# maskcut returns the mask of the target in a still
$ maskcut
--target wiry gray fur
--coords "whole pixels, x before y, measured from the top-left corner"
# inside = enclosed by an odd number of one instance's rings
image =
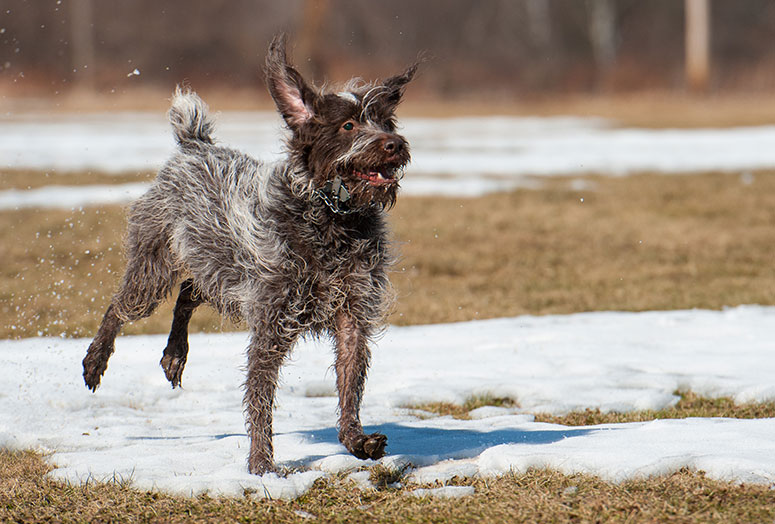
[[[179,148],[158,174],[149,191],[132,204],[128,212],[127,270],[83,362],[85,383],[95,391],[114,348],[114,340],[123,323],[149,316],[179,281],[183,279],[168,343],[161,364],[173,387],[179,385],[188,354],[187,327],[193,310],[206,302],[228,317],[246,320],[251,333],[244,402],[250,444],[249,471],[259,474],[274,468],[272,456],[272,408],[280,365],[300,336],[330,334],[336,342],[336,367],[340,409],[339,438],[349,451],[363,459],[383,456],[387,437],[379,434],[364,435],[358,413],[370,357],[369,342],[382,330],[393,296],[387,273],[391,260],[384,210],[393,203],[398,185],[398,173],[409,160],[407,142],[395,133],[393,111],[416,67],[378,86],[364,86],[345,97],[313,91],[287,62],[283,38],[273,41],[267,60],[267,74],[271,92],[291,131],[287,161],[265,164],[233,149],[215,145],[206,105],[192,92],[176,90],[169,115]],[[326,183],[338,176],[353,195],[347,214],[340,214],[319,196]]]

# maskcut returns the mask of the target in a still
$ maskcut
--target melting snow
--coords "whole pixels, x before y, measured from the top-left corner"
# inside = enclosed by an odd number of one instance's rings
[[[774,307],[745,306],[726,310],[629,313],[610,312],[538,317],[529,316],[454,324],[391,328],[377,344],[361,415],[367,431],[381,431],[390,437],[383,465],[399,468],[410,462],[409,480],[421,483],[547,467],[567,473],[586,472],[613,481],[669,473],[683,467],[705,471],[711,478],[775,485],[775,420],[693,419],[572,427],[533,422],[532,412],[564,413],[585,408],[623,411],[666,408],[676,403],[675,390],[690,390],[709,397],[729,396],[740,402],[775,400]],[[298,346],[284,369],[275,415],[275,451],[278,464],[302,471],[283,477],[272,474],[257,478],[246,473],[247,442],[241,404],[245,333],[194,334],[182,389],[171,390],[158,363],[166,336],[120,337],[102,386],[92,395],[82,384],[80,363],[89,341],[47,338],[0,342],[0,413],[0,445],[12,448],[34,448],[52,453],[53,477],[78,483],[91,479],[131,478],[135,486],[189,495],[202,492],[240,496],[246,490],[260,496],[295,498],[321,476],[374,464],[351,457],[337,441],[332,353],[327,342],[305,341]],[[404,406],[433,401],[462,402],[469,396],[486,394],[516,399],[521,409],[478,409],[471,421],[446,418],[418,419]],[[446,489],[431,494],[450,497],[471,491]],[[366,475],[356,473],[351,479],[365,486]]]
[[[654,130],[614,128],[604,120],[592,118],[558,117],[552,118],[473,117],[444,119],[403,118],[403,131],[412,145],[412,162],[402,183],[403,195],[477,196],[488,193],[537,185],[534,177],[594,173],[618,175],[647,171],[673,173],[712,170],[755,170],[775,167],[775,126],[719,129]],[[30,113],[0,118],[0,168],[39,169],[62,173],[61,184],[67,183],[67,170],[90,169],[107,172],[150,171],[158,169],[169,156],[174,146],[171,132],[162,114],[138,113],[116,113],[81,115]],[[282,128],[278,115],[271,112],[217,114],[216,135],[220,142],[265,160],[275,160],[283,157]],[[16,191],[0,192],[0,209],[35,206],[68,207],[126,201],[135,197],[141,185],[130,185],[111,190],[97,186],[74,188],[44,188],[28,194]],[[48,199],[48,193],[58,191],[64,198]]]
[[[464,176],[493,175],[508,177],[531,175],[565,175],[591,172],[618,175],[639,171],[680,172],[769,168],[775,166],[775,126],[711,129],[654,129],[617,128],[602,119],[569,117],[537,118],[500,117],[470,117],[441,119],[403,118],[401,131],[413,146],[410,174]],[[29,113],[0,118],[0,167],[66,170],[91,169],[110,172],[157,169],[168,157],[175,144],[169,126],[162,113],[61,114],[57,115]],[[283,155],[281,119],[274,112],[216,112],[216,136],[219,142],[263,159],[276,159]]]
[[[48,208],[71,209],[95,205],[118,204],[126,203],[139,197],[148,189],[149,185],[145,183],[130,183],[126,184],[78,186],[49,186],[27,190],[8,190],[0,191],[0,210],[9,209],[16,209],[33,207],[38,208]]]

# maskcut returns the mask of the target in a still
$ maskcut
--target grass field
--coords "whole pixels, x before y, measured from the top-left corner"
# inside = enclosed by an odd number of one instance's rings
[[[542,188],[471,199],[405,198],[391,211],[396,245],[402,256],[392,278],[400,298],[391,322],[401,325],[445,322],[528,314],[543,314],[601,310],[661,310],[775,303],[775,266],[771,249],[775,244],[775,173],[764,172],[746,176],[715,173],[680,176],[643,175],[624,178],[591,177],[547,180]],[[0,294],[0,336],[7,338],[43,335],[88,336],[95,330],[123,269],[121,242],[124,229],[123,208],[114,206],[72,212],[32,209],[0,212]],[[163,333],[169,325],[171,304],[167,304],[158,315],[126,327],[125,333]],[[194,330],[233,329],[204,307],[193,318]],[[37,183],[33,174],[25,175],[31,184]]]
[[[642,175],[624,178],[589,177],[547,180],[541,188],[471,199],[406,198],[391,212],[397,247],[403,255],[392,278],[400,297],[391,322],[406,325],[530,314],[568,313],[577,311],[718,308],[740,304],[775,304],[775,173],[761,172],[750,175],[711,173],[681,176]],[[739,486],[713,481],[691,471],[614,485],[586,476],[564,476],[548,471],[464,481],[476,488],[476,495],[460,500],[417,499],[407,495],[407,488],[359,491],[340,478],[319,481],[310,492],[293,502],[244,499],[181,498],[136,491],[124,483],[69,486],[46,479],[43,457],[30,452],[0,452],[0,521],[181,521],[216,520],[308,522],[310,514],[330,522],[494,522],[559,520],[590,521],[758,522],[775,520],[775,492],[761,486]],[[89,336],[94,332],[122,270],[121,240],[124,226],[123,209],[113,206],[76,211],[26,210],[0,212],[0,336],[7,338],[44,335]],[[737,406],[725,399],[707,400],[683,391],[683,400],[672,410],[621,415],[590,412],[538,419],[565,425],[690,416],[775,417],[775,405]],[[53,182],[42,172],[0,174],[1,187],[36,187]],[[171,315],[168,303],[158,315],[127,327],[126,333],[166,333]],[[204,308],[194,315],[192,330],[233,329]],[[473,399],[467,407],[421,406],[428,411],[463,416],[475,406],[502,402],[497,399]],[[105,176],[80,172],[67,183],[103,183]],[[126,175],[122,182],[145,178],[149,175]]]
[[[707,479],[703,475],[682,470],[670,476],[632,481],[614,486],[591,477],[562,475],[549,471],[530,471],[523,475],[507,475],[499,478],[466,480],[466,485],[473,485],[477,494],[461,499],[449,500],[410,497],[404,488],[390,488],[373,491],[358,490],[341,478],[319,480],[309,492],[295,501],[272,501],[250,499],[216,499],[205,496],[189,499],[170,497],[163,494],[136,491],[121,483],[93,484],[85,486],[70,486],[50,481],[43,476],[47,468],[38,456],[30,453],[0,452],[0,520],[21,522],[265,522],[280,523],[303,522],[410,522],[433,523],[506,522],[729,522],[771,522],[775,514],[775,493],[766,486],[737,486]],[[453,485],[463,480],[453,479]]]

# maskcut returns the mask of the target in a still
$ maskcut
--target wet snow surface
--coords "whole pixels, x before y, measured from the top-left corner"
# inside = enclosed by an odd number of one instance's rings
[[[402,184],[404,195],[425,195],[475,196],[533,183],[525,177],[595,173],[618,175],[647,171],[671,173],[711,170],[749,170],[775,167],[775,127],[669,130],[621,129],[604,120],[592,118],[559,117],[551,118],[474,117],[445,119],[403,118],[401,132],[408,138],[412,149],[412,163]],[[172,134],[162,114],[138,113],[109,113],[89,115],[25,114],[0,118],[0,167],[44,169],[63,173],[78,169],[117,172],[158,169],[174,148]],[[280,159],[283,154],[281,122],[274,112],[216,114],[216,136],[219,142],[265,160]],[[42,204],[68,206],[74,197],[60,201],[48,199],[39,192],[26,196],[0,192],[0,208],[22,207]],[[106,194],[103,188],[89,188],[81,195],[92,203],[115,202],[116,193]],[[126,201],[134,196],[134,187],[119,190]],[[66,173],[61,179],[57,184],[67,184]]]
[[[454,476],[494,475],[547,466],[565,473],[585,472],[613,481],[669,473],[683,467],[704,471],[714,479],[775,484],[775,420],[693,419],[572,427],[533,422],[532,412],[564,413],[585,408],[623,411],[666,408],[676,403],[675,390],[691,390],[708,397],[729,396],[740,402],[775,400],[774,307],[746,306],[726,310],[629,313],[587,313],[563,316],[523,317],[443,325],[390,328],[376,346],[362,411],[365,428],[387,434],[389,455],[380,462],[395,468],[410,463],[409,480],[420,482],[446,481]],[[45,338],[0,342],[0,446],[52,451],[53,477],[78,483],[91,479],[131,478],[136,486],[184,494],[205,492],[240,496],[246,488],[260,496],[295,497],[307,490],[317,477],[373,464],[350,456],[337,441],[333,357],[329,342],[302,341],[284,368],[275,413],[275,454],[279,465],[299,470],[287,476],[250,476],[246,470],[247,444],[241,402],[246,333],[193,335],[182,389],[171,390],[158,364],[166,336],[120,337],[102,385],[94,395],[83,386],[80,363],[89,341]],[[520,409],[486,407],[473,411],[471,420],[420,416],[405,406],[438,401],[462,403],[467,397],[485,394],[516,399]],[[469,494],[470,490],[416,492],[418,496],[452,496]],[[352,473],[355,484],[367,484],[364,473]]]

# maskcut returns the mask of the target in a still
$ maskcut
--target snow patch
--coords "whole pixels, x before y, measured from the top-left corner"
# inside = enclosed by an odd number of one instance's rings
[[[573,427],[535,422],[531,413],[592,409],[624,411],[667,408],[676,402],[675,390],[691,390],[707,396],[731,396],[739,402],[775,400],[772,334],[775,330],[775,307],[744,306],[718,311],[683,311],[628,313],[607,312],[537,317],[527,316],[452,324],[390,328],[375,347],[361,415],[366,431],[387,434],[389,455],[377,461],[384,467],[405,471],[410,483],[444,483],[453,478],[521,473],[532,467],[593,474],[614,482],[669,473],[683,467],[705,471],[710,478],[775,485],[775,419],[747,420],[701,418]],[[283,477],[272,474],[257,477],[247,473],[248,439],[244,429],[241,389],[247,333],[192,334],[183,389],[171,390],[158,364],[167,336],[119,336],[111,363],[95,395],[83,387],[80,364],[90,340],[51,338],[0,341],[0,446],[12,449],[31,448],[51,453],[52,478],[78,483],[94,480],[130,480],[136,487],[189,495],[202,494],[293,498],[306,491],[319,477],[353,471],[376,464],[351,457],[337,439],[337,397],[303,395],[310,384],[329,382],[332,353],[328,343],[306,339],[295,348],[292,360],[283,368],[275,413],[275,458],[281,468],[296,472]],[[404,406],[407,398],[460,402],[484,392],[519,400],[519,412],[489,407],[474,410],[471,421],[448,417],[416,418]],[[349,474],[358,485],[366,486],[366,472]]]
[[[746,172],[775,167],[775,126],[747,127],[716,129],[621,129],[602,119],[569,117],[535,118],[500,117],[496,116],[440,119],[402,118],[402,130],[412,147],[412,162],[402,183],[406,194],[470,196],[535,184],[529,177],[597,173],[619,176],[637,172],[684,173],[711,170]],[[158,169],[172,153],[175,143],[162,113],[46,114],[30,113],[0,117],[0,167],[11,169],[42,169],[60,171],[91,169],[108,172],[120,172]],[[219,142],[264,160],[282,159],[284,132],[280,117],[274,112],[227,112],[217,115],[216,134]],[[755,180],[750,173],[741,177],[741,183],[750,184]],[[573,182],[575,191],[589,190],[588,186]]]

